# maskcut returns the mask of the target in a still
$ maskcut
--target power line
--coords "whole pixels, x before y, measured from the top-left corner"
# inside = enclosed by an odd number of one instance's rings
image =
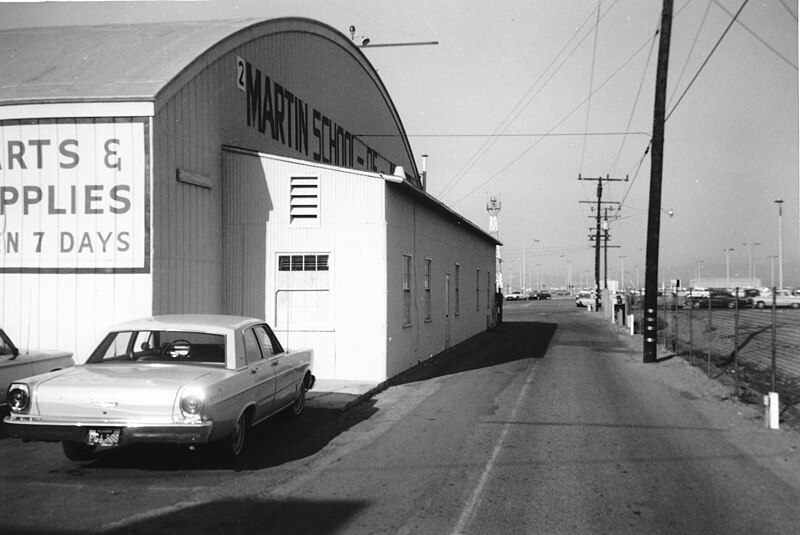
[[[575,132],[553,133],[539,133],[485,134],[481,133],[471,134],[451,134],[447,133],[437,134],[408,134],[404,137],[429,138],[467,138],[488,137],[509,138],[522,137],[558,137],[581,136],[618,136],[639,135],[650,136],[650,132],[634,131],[620,131],[616,132]],[[402,134],[358,134],[357,137],[381,137],[385,138],[390,137],[402,137]]]
[[[798,66],[793,63],[776,49],[770,45],[753,31],[744,24],[741,20],[737,20],[737,17],[731,14],[725,7],[720,4],[718,0],[712,0],[715,4],[727,14],[733,17],[736,22],[749,33],[777,56],[796,70],[798,70]],[[794,17],[796,21],[798,19]]]
[[[468,197],[489,182],[498,176],[522,158],[526,154],[532,150],[543,139],[539,139],[514,158],[506,165],[487,179],[451,204],[454,205]],[[601,84],[597,88],[593,93],[594,95],[601,90],[625,68],[645,47],[651,41],[650,39],[641,46],[627,59]],[[585,99],[580,102],[572,109],[557,123],[548,131],[548,135],[556,129],[584,105],[587,99]]]
[[[728,25],[694,76],[677,101],[668,114],[666,115],[665,122],[668,121],[671,116],[693,84],[718,47],[749,0],[744,0],[741,6]]]
[[[784,0],[779,0],[780,2],[786,10],[795,21],[799,20],[798,19],[797,15],[791,11],[791,10]]]
[[[501,133],[508,129],[522,112],[541,92],[578,49],[586,38],[591,34],[587,33],[581,38],[572,50],[552,72],[535,93],[531,95],[535,88],[569,47],[572,42],[591,17],[593,9],[580,26],[533,84],[507,115],[495,130],[496,133]],[[498,141],[496,136],[491,139],[486,140],[464,165],[442,189],[439,194],[443,199],[452,189],[492,147]],[[613,4],[602,14],[603,19],[619,0],[614,0]]]
[[[599,29],[601,5],[601,0],[598,0],[597,15],[597,19],[594,30],[594,40],[589,85],[589,94],[587,102],[587,110],[584,130],[588,131],[591,112],[591,98],[594,80],[596,60],[597,44],[599,33]],[[580,164],[579,165],[579,172],[581,171],[583,166],[587,142],[587,139],[584,135],[584,140],[582,148]]]

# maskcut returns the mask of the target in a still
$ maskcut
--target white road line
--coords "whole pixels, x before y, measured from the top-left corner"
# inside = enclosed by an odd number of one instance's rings
[[[529,372],[523,387],[519,394],[508,422],[504,425],[489,459],[485,466],[482,474],[470,498],[465,505],[462,511],[458,521],[452,532],[453,535],[458,535],[462,534],[471,522],[480,504],[484,488],[489,479],[508,434],[530,386],[532,382],[534,373],[537,365],[534,363]]]

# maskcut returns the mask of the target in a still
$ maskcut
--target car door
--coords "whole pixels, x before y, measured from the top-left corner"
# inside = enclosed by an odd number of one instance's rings
[[[294,359],[284,350],[272,331],[266,324],[255,327],[261,346],[262,351],[274,372],[276,389],[273,413],[289,405],[295,398],[297,390],[296,386],[298,382]]]
[[[259,326],[246,329],[243,333],[246,365],[246,371],[256,409],[253,421],[258,421],[268,416],[273,410],[276,383],[274,369],[262,349],[258,332]]]

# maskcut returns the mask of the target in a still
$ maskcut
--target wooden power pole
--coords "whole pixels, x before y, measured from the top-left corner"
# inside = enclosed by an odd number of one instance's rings
[[[661,27],[657,70],[651,160],[651,171],[647,236],[644,308],[644,328],[643,363],[652,363],[657,361],[657,302],[661,199],[663,164],[664,131],[668,66],[673,6],[673,0],[663,0]]]

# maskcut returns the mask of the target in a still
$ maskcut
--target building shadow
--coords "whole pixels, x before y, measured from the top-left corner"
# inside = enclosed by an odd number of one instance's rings
[[[554,323],[532,322],[505,322],[500,326],[484,332],[440,353],[387,381],[389,386],[411,383],[495,366],[524,359],[537,358],[544,358],[557,329],[558,325]]]

